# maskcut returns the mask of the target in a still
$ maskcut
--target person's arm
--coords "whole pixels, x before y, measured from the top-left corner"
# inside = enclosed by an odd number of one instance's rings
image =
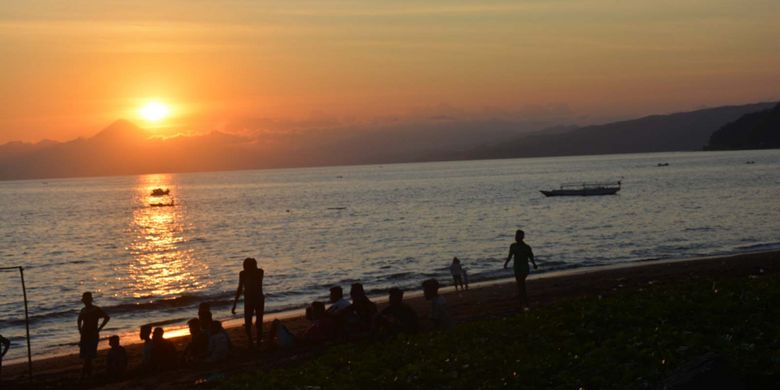
[[[82,333],[83,321],[82,313],[80,312],[77,320],[77,324],[78,330],[80,334]]]
[[[239,282],[237,290],[235,296],[233,304],[231,309],[231,313],[234,315],[236,314],[235,312],[237,303],[240,296],[243,290],[243,279],[239,273]]]
[[[0,352],[0,357],[1,357],[5,356],[7,352],[10,347],[10,341],[7,339],[1,336],[0,337],[0,341],[2,344],[2,352]]]
[[[529,256],[530,259],[534,269],[538,269],[538,267],[536,263],[535,264],[535,260],[533,252],[530,246],[528,246]]]
[[[261,296],[265,297],[264,296],[262,288],[263,286],[264,270],[261,268],[259,268],[259,276],[258,281],[259,285],[259,289]]]
[[[106,313],[101,310],[101,317],[103,318],[102,322],[98,328],[98,331],[102,330],[107,323],[109,322],[110,318]]]
[[[509,253],[505,262],[503,268],[506,269],[508,264],[511,259],[513,255],[513,246],[510,246]]]

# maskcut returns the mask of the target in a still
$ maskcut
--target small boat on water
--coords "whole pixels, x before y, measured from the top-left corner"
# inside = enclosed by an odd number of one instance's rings
[[[669,163],[659,163],[658,162],[657,167],[665,167],[669,166]]]
[[[559,189],[546,190],[540,190],[546,197],[556,196],[587,196],[610,195],[616,194],[621,188],[621,181],[615,182],[589,183],[572,183],[562,184]]]
[[[156,188],[152,190],[151,195],[152,196],[158,197],[168,195],[170,191],[169,189]]]
[[[150,203],[149,207],[170,207],[174,206],[174,202],[172,201],[168,203]]]

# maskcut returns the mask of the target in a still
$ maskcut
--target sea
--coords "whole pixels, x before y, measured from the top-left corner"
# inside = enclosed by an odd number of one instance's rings
[[[24,267],[33,358],[78,351],[76,322],[82,291],[93,291],[95,302],[112,317],[101,336],[133,334],[141,324],[158,324],[167,328],[181,327],[196,313],[199,302],[210,301],[216,319],[238,318],[229,312],[243,258],[254,257],[265,272],[266,309],[269,313],[299,308],[312,301],[325,299],[331,286],[362,282],[371,296],[383,296],[391,286],[418,291],[422,280],[431,277],[450,284],[448,266],[455,255],[461,259],[473,282],[511,277],[511,271],[502,268],[516,229],[523,229],[539,263],[539,272],[646,260],[732,254],[780,249],[780,150],[659,153],[399,164],[14,181],[0,182],[0,267]],[[26,358],[24,302],[19,270],[0,270],[0,333],[13,342],[5,362]],[[613,196],[547,198],[539,192],[569,182],[622,181],[622,190]],[[149,195],[154,188],[169,188],[170,194],[159,198]]]

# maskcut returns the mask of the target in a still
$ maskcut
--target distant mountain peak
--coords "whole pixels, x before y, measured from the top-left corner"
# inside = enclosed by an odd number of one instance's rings
[[[143,140],[147,139],[149,135],[147,132],[128,120],[120,119],[114,122],[91,138],[94,140],[117,140],[121,141],[136,140]]]

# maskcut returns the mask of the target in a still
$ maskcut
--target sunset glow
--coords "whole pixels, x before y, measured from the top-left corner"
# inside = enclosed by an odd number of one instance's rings
[[[151,101],[140,108],[139,115],[144,119],[150,122],[159,122],[168,117],[170,113],[170,108],[166,104],[159,102],[155,101]]]

